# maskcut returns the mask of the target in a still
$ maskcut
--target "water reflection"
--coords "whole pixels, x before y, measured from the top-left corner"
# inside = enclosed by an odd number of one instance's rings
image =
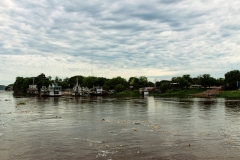
[[[72,97],[68,96],[58,97],[29,97],[15,98],[8,94],[0,93],[0,128],[0,159],[98,159],[205,159],[239,159],[240,129],[240,118],[238,110],[240,102],[229,100],[213,98],[209,99],[199,98],[178,98],[142,97],[137,98],[91,97]],[[26,103],[16,107],[16,104],[23,101]],[[10,101],[3,100],[8,98]]]
[[[54,102],[54,106],[58,106],[58,102],[60,98],[58,97],[53,97]]]
[[[227,112],[231,111],[236,112],[240,112],[240,100],[226,100],[225,103],[226,110]]]

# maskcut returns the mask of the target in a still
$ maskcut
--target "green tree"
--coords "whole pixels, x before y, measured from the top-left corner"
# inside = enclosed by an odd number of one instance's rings
[[[227,72],[225,75],[225,82],[227,86],[228,89],[237,89],[237,81],[240,81],[240,71],[238,70],[234,70]]]
[[[189,88],[191,84],[190,83],[188,80],[182,77],[180,77],[179,80],[179,86],[181,89],[188,88]]]
[[[193,79],[191,78],[189,74],[185,74],[187,75],[183,75],[182,78],[186,80],[191,84],[192,84]]]
[[[150,87],[154,87],[155,85],[153,82],[149,81],[148,80],[147,86]]]
[[[165,92],[170,88],[169,83],[161,83],[160,88],[161,92]]]
[[[119,76],[118,77],[114,77],[114,78],[108,80],[107,83],[104,83],[110,87],[110,89],[114,89],[116,85],[120,84],[124,86],[125,87],[129,86],[128,85],[127,81],[125,81],[127,80]]]
[[[128,81],[129,85],[130,86],[134,86],[132,87],[136,89],[140,88],[139,83],[139,78],[135,77],[130,77]]]
[[[96,85],[101,86],[102,86],[106,83],[105,82],[107,79],[103,77],[97,77],[96,82],[95,81]]]
[[[57,75],[55,78],[56,83],[57,82],[59,81],[59,77]]]
[[[64,82],[68,82],[69,80],[69,78],[67,77],[63,79]]]
[[[88,88],[92,88],[94,86],[99,85],[95,82],[97,82],[97,78],[93,76],[87,76],[89,77],[84,77],[83,80],[82,86],[87,86]]]
[[[102,86],[103,90],[110,90],[110,87],[107,85],[105,84]]]
[[[121,84],[117,84],[114,88],[115,91],[117,92],[121,92],[125,90],[125,87]]]
[[[83,85],[83,79],[86,77],[79,75],[78,76],[74,76],[69,78],[68,81],[69,87],[72,88],[73,88],[77,81],[78,78],[78,83],[81,85]],[[67,81],[67,78],[66,79]]]
[[[200,84],[201,85],[205,88],[209,87],[209,89],[211,85],[212,86],[216,84],[216,79],[210,76],[210,74],[204,74],[199,76]]]
[[[16,79],[13,85],[13,89],[14,93],[18,93],[23,91],[22,84],[24,80],[24,78],[22,77],[16,77]]]
[[[220,78],[216,79],[216,85],[218,86],[222,86],[226,83],[224,83],[224,78]]]
[[[62,89],[66,89],[69,88],[69,84],[67,82],[63,81],[59,82],[58,81],[58,85],[62,87]]]
[[[140,76],[139,79],[139,83],[140,87],[146,87],[148,82],[148,81],[147,77],[143,76]]]

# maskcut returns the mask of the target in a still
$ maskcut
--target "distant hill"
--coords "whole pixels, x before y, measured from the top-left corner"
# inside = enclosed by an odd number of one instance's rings
[[[6,86],[2,85],[0,85],[0,90],[5,90]]]

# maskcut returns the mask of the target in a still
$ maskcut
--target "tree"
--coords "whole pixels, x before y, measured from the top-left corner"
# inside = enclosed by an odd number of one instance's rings
[[[160,88],[161,92],[163,92],[167,91],[170,87],[169,88],[169,83],[161,83]]]
[[[97,77],[96,82],[95,83],[99,86],[103,86],[105,84],[106,78],[102,77]]]
[[[224,78],[219,78],[217,79],[216,80],[216,85],[219,86],[223,86],[224,84]]]
[[[148,80],[147,86],[150,87],[154,87],[155,85],[153,82],[149,81]]]
[[[129,86],[133,86],[133,88],[136,88],[134,89],[139,88],[140,88],[139,85],[139,78],[135,77],[130,77],[128,81],[129,85]]]
[[[18,93],[23,91],[22,84],[24,80],[24,78],[22,77],[16,77],[16,80],[13,86],[13,89],[14,93]]]
[[[240,81],[240,71],[238,70],[233,70],[231,71],[226,73],[225,76],[225,82],[227,86],[228,89],[237,89],[237,84],[236,86],[237,81]]]
[[[56,83],[57,82],[59,81],[59,77],[57,75],[55,78]]]
[[[125,87],[121,84],[117,84],[114,88],[115,91],[117,92],[121,92],[125,90]]]
[[[86,87],[91,88],[94,86],[99,84],[96,84],[97,78],[93,76],[87,76],[89,77],[85,77],[84,76],[83,81],[82,85],[84,86],[88,86]]]
[[[69,80],[69,78],[67,77],[63,79],[64,82],[68,82]]]
[[[110,90],[110,87],[107,85],[105,84],[102,86],[103,90]]]
[[[205,88],[209,87],[209,89],[211,85],[212,86],[216,84],[216,79],[210,76],[210,74],[204,74],[199,76],[200,84]]]
[[[139,79],[139,83],[140,87],[146,87],[148,82],[148,81],[147,77],[143,76],[140,76]]]
[[[193,79],[191,78],[189,74],[185,74],[187,75],[183,75],[182,78],[186,80],[191,84],[192,84]]]
[[[64,89],[69,88],[69,84],[67,82],[63,81],[62,81],[57,84],[63,88],[61,89]]]
[[[197,85],[201,84],[200,83],[200,77],[194,77],[196,78],[192,78],[192,84]]]
[[[86,77],[79,75],[78,76],[74,76],[68,79],[68,82],[71,88],[75,86],[74,85],[76,84],[76,82],[78,78],[78,83],[81,85],[83,85],[83,79]],[[67,78],[66,77],[66,79],[67,79]]]
[[[184,78],[180,78],[179,81],[179,86],[181,89],[185,88],[189,88],[191,84],[190,83],[189,81]]]
[[[117,77],[115,77],[107,81],[107,83],[104,83],[110,87],[110,89],[114,89],[116,85],[121,84],[125,87],[129,86],[128,85],[127,81],[125,81],[127,80],[119,76]]]

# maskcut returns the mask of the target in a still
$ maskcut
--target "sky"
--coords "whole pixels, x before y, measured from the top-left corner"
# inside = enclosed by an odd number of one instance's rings
[[[6,85],[14,83],[17,76],[26,77],[33,77],[43,73],[47,76],[58,77],[63,78],[77,75],[102,77],[111,78],[119,76],[124,78],[145,76],[151,81],[169,80],[173,77],[181,76],[188,73],[192,77],[196,77],[203,74],[209,74],[213,77],[218,78],[224,78],[224,74],[235,69],[239,70],[240,58],[239,54],[240,48],[240,1],[236,0],[134,0],[91,0],[87,1],[73,0],[0,0],[0,85]]]

